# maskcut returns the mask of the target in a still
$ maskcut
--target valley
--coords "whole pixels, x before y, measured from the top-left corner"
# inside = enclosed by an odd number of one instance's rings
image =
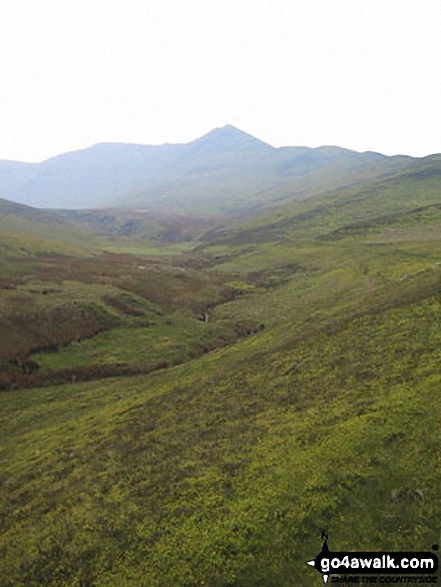
[[[210,191],[202,169],[190,198],[185,182],[156,194],[151,207],[140,183],[135,206],[98,206],[73,209],[39,209],[7,199],[0,201],[0,479],[0,586],[27,586],[265,587],[312,586],[322,579],[305,563],[319,552],[321,530],[328,530],[333,551],[429,550],[440,541],[441,515],[441,401],[441,188],[438,157],[389,159],[374,154],[350,167],[356,156],[348,152],[326,171],[303,150],[296,168],[293,156],[283,169],[301,179],[268,184],[263,193],[238,170],[248,191],[242,197],[217,176]],[[236,157],[238,148],[270,160],[273,148],[230,130],[191,147],[204,162],[212,148],[219,162]],[[219,194],[226,192],[230,200],[219,203]],[[207,205],[198,210],[202,196]]]

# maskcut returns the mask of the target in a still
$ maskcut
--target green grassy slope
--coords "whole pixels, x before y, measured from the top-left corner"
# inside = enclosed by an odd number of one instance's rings
[[[50,213],[0,198],[0,248],[3,257],[8,256],[35,256],[35,254],[54,253],[81,256],[90,255],[90,248],[96,244],[92,232],[88,227],[81,224],[62,219]]]
[[[1,467],[0,585],[195,587],[313,586],[321,579],[306,563],[320,550],[320,531],[327,528],[333,550],[429,550],[439,539],[441,524],[440,484],[441,276],[440,190],[434,173],[419,175],[403,175],[326,194],[213,232],[189,254],[157,257],[118,255],[33,259],[31,277],[14,290],[1,291],[2,296],[38,296],[46,310],[58,300],[82,298],[116,320],[104,333],[31,358],[41,364],[40,373],[115,361],[134,366],[146,356],[167,361],[165,368],[141,375],[55,385],[0,393]],[[56,282],[62,291],[43,295],[28,290]],[[209,315],[208,324],[197,319],[205,310]],[[143,311],[143,316],[129,314],[127,307]]]
[[[8,577],[2,584],[105,585],[285,585],[312,585],[317,579],[303,563],[316,553],[320,528],[329,528],[335,549],[427,549],[437,537],[441,515],[439,501],[439,389],[440,293],[370,316],[339,323],[295,341],[280,343],[279,332],[270,330],[233,348],[149,377],[45,389],[28,398],[28,392],[2,396],[4,478],[8,491],[3,496],[4,527],[2,560]],[[390,501],[393,490],[408,487],[410,495],[397,503]],[[424,501],[412,498],[422,491]]]
[[[202,249],[205,253],[216,245],[253,245],[260,242],[303,242],[321,235],[328,239],[332,238],[332,230],[347,229],[353,225],[358,226],[369,221],[375,225],[395,220],[400,215],[422,207],[439,204],[441,196],[439,161],[436,157],[433,163],[423,163],[413,170],[405,170],[367,181],[360,181],[358,185],[325,191],[304,201],[273,208],[259,215],[239,221],[234,226],[209,232],[206,237],[207,246]]]

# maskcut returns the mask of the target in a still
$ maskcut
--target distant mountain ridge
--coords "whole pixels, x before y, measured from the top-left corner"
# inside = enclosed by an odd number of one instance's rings
[[[419,159],[404,156],[390,157],[373,152],[360,153],[338,147],[286,147],[276,148],[230,125],[213,130],[188,144],[166,144],[158,146],[114,143],[101,143],[85,149],[59,155],[40,163],[22,163],[11,161],[0,161],[0,197],[16,202],[40,208],[79,209],[106,207],[122,207],[164,212],[240,213],[270,206],[288,200],[301,199],[328,189],[333,189],[387,174],[418,164]]]

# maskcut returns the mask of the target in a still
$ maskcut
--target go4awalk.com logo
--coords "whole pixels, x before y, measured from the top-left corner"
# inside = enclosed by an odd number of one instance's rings
[[[437,555],[431,552],[331,552],[328,545],[328,535],[323,530],[322,535],[323,544],[321,552],[312,560],[306,563],[321,573],[324,583],[327,583],[331,575],[339,575],[331,577],[331,582],[350,583],[376,583],[433,584],[437,583],[438,559]],[[438,546],[434,545],[432,550],[437,550]]]

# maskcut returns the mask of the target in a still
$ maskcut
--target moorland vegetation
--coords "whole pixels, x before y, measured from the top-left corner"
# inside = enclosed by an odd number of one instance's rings
[[[0,401],[1,461],[0,520],[0,585],[7,587],[49,586],[194,587],[279,587],[316,585],[320,578],[306,563],[319,552],[321,531],[327,529],[332,550],[428,550],[440,540],[441,516],[441,399],[441,181],[436,158],[318,193],[300,201],[285,201],[245,216],[182,216],[111,210],[48,212],[0,201]]]

